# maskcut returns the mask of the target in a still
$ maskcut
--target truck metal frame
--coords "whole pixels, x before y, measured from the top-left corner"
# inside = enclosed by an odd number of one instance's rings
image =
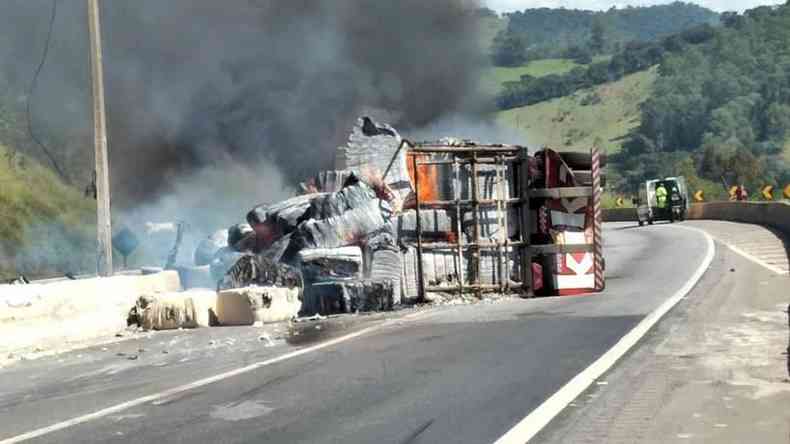
[[[570,255],[576,253],[592,253],[594,257],[595,290],[602,290],[604,285],[601,234],[600,184],[601,180],[597,151],[591,152],[592,164],[592,183],[586,186],[564,187],[538,187],[534,170],[534,159],[525,147],[514,145],[487,145],[470,142],[432,143],[413,143],[404,141],[408,146],[410,169],[414,181],[415,209],[417,214],[416,239],[419,297],[423,298],[426,292],[448,292],[473,293],[480,297],[485,292],[511,293],[519,292],[524,296],[534,296],[534,269],[533,258],[539,255]],[[588,198],[593,222],[593,242],[578,244],[539,244],[531,242],[534,221],[538,218],[533,207],[536,201],[544,202],[548,199]],[[458,269],[454,287],[425,285],[422,267],[425,250],[453,250],[456,257]],[[455,211],[454,242],[424,242],[420,211],[437,208]],[[452,174],[450,180],[452,199],[424,199],[421,187],[425,185],[421,174],[432,176],[425,168],[438,165],[451,166]],[[481,252],[494,252],[498,265],[498,277],[494,283],[481,282]],[[493,209],[499,234],[495,240],[481,240],[481,210]],[[480,170],[483,166],[496,177],[496,189],[492,196],[480,196]],[[472,235],[470,241],[465,241],[461,225],[462,214],[472,211]],[[513,279],[508,266],[513,252],[516,256],[512,261],[519,279]],[[470,276],[466,279],[463,272],[464,257],[470,261]],[[462,195],[467,181],[468,196]]]

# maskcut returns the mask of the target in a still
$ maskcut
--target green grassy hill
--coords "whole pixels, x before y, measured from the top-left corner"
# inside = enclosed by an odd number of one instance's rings
[[[656,68],[626,76],[618,81],[579,91],[572,95],[524,107],[498,112],[496,118],[503,125],[514,128],[522,132],[530,145],[547,145],[555,149],[568,150],[586,150],[598,139],[602,140],[602,145],[610,153],[619,151],[622,137],[639,124],[639,105],[648,98],[657,75]]]
[[[530,75],[534,77],[541,77],[553,74],[564,74],[576,67],[582,66],[569,59],[542,59],[530,62],[525,65],[517,67],[498,67],[494,66],[489,68],[484,71],[481,81],[481,86],[486,93],[492,96],[496,95],[500,90],[504,82],[513,81],[518,81],[524,75]],[[597,62],[608,60],[611,56],[596,56],[592,61]]]
[[[33,277],[61,274],[68,271],[76,272],[90,268],[93,252],[93,241],[95,234],[95,201],[87,199],[78,191],[62,183],[51,170],[24,156],[18,154],[15,160],[9,159],[7,147],[0,145],[0,278],[10,278],[23,271]]]

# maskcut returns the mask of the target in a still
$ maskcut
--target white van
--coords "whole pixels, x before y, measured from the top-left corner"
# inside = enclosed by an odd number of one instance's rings
[[[649,180],[645,182],[640,186],[638,196],[634,202],[637,206],[638,224],[642,226],[647,223],[652,225],[655,220],[667,220],[671,222],[685,219],[686,213],[690,205],[688,197],[688,192],[686,182],[684,177],[669,177],[662,179]],[[656,197],[655,190],[659,184],[663,184],[668,193],[667,199],[667,203],[664,208],[659,207]]]

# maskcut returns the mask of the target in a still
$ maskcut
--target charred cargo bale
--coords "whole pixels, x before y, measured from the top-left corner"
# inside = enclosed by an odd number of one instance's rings
[[[335,281],[327,281],[325,282],[315,282],[308,285],[305,290],[305,297],[302,306],[301,316],[311,316],[317,314],[326,315],[333,314],[352,313],[350,297],[351,293],[346,289],[349,282]]]
[[[313,200],[325,193],[315,193],[299,196],[269,205],[258,205],[247,214],[246,219],[255,231],[258,241],[258,249],[268,248],[277,239],[292,232],[304,218],[305,213],[310,207]]]
[[[196,266],[200,266],[209,265],[221,248],[228,246],[228,230],[218,230],[200,242],[197,247],[194,254],[194,261]]]
[[[365,280],[349,286],[349,289],[353,289],[350,299],[352,312],[387,311],[394,309],[393,284],[391,281],[383,281]]]
[[[336,313],[344,312],[350,306],[344,302],[343,295],[336,285],[322,285],[340,281],[357,280],[362,277],[363,260],[361,248],[355,246],[330,249],[306,249],[299,252],[299,261],[306,284],[302,313],[306,315],[331,312]]]
[[[238,223],[240,224],[235,224],[228,228],[228,245],[233,246],[241,240],[247,235],[253,231],[251,225],[244,223]]]
[[[251,254],[244,254],[236,262],[226,273],[220,285],[221,289],[239,288],[253,286],[273,286],[291,288],[299,288],[301,297],[301,290],[304,286],[301,273],[298,269],[282,263],[278,263],[259,255]]]
[[[303,315],[310,315],[318,313],[325,315],[344,313],[379,311],[388,311],[393,309],[395,305],[393,295],[393,286],[391,281],[350,280],[346,281],[323,282],[315,283],[310,286],[310,291],[316,299],[318,305],[307,308],[303,303]]]
[[[274,241],[273,243],[266,248],[262,250],[257,254],[268,259],[274,262],[281,262],[284,254],[290,242],[291,234],[287,234]]]
[[[239,223],[228,228],[228,235],[227,244],[236,251],[244,252],[253,250],[256,244],[255,237],[255,233],[252,227],[246,223]]]
[[[299,260],[304,278],[310,282],[317,282],[330,280],[347,279],[357,279],[361,277],[363,262],[361,249],[356,246],[350,246],[341,248],[327,249],[306,249],[299,252]]]

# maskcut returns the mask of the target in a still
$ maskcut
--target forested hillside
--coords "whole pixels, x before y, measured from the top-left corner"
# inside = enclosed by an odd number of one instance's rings
[[[494,64],[501,66],[518,66],[530,60],[563,57],[581,60],[589,59],[592,55],[619,51],[626,44],[634,41],[647,42],[702,24],[718,24],[718,13],[693,4],[676,2],[671,4],[646,7],[630,7],[605,11],[594,11],[540,8],[521,11],[507,14],[508,26],[495,39],[492,50]]]
[[[722,17],[723,26],[716,29],[711,38],[704,43],[667,55],[659,67],[659,74],[652,96],[641,106],[641,123],[629,136],[618,159],[626,179],[624,186],[632,186],[644,177],[670,173],[677,170],[679,164],[712,182],[747,183],[753,188],[766,183],[790,183],[790,167],[787,160],[790,136],[790,4],[779,7],[760,7],[741,14],[727,14]]]
[[[653,42],[631,42],[610,58],[584,66],[578,66],[567,73],[538,77],[523,74],[518,81],[504,82],[502,90],[495,100],[499,109],[507,109],[529,105],[543,101],[568,95],[578,90],[618,80],[626,75],[642,71],[662,62],[667,54],[685,51],[688,47],[708,41],[715,35],[715,28],[707,24],[694,27]]]

